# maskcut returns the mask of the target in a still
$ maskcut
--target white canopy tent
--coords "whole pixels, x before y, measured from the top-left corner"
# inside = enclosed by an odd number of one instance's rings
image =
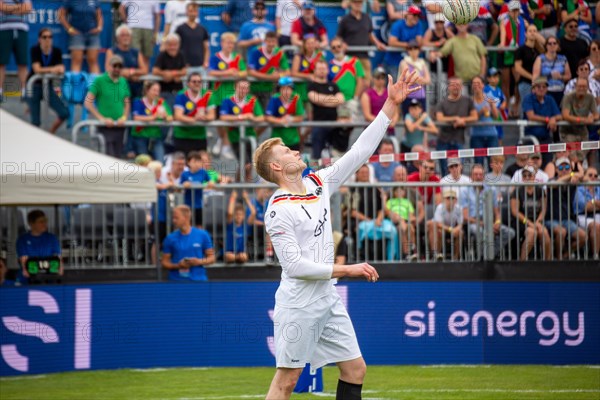
[[[73,144],[31,125],[0,109],[0,205],[20,205],[100,203],[116,203],[155,202],[157,197],[154,174],[147,169]]]

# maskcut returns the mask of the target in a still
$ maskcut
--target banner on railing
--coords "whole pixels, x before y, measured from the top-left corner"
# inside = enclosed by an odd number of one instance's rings
[[[0,289],[0,375],[36,374],[74,370],[198,366],[274,366],[272,313],[277,282],[245,283],[219,283],[202,284],[162,283],[77,286],[44,286]],[[450,283],[348,282],[338,285],[352,318],[363,354],[368,364],[474,364],[487,363],[538,364],[600,364],[600,283]]]

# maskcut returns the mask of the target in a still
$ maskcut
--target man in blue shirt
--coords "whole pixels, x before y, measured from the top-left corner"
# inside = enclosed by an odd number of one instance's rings
[[[531,126],[525,128],[525,134],[535,136],[541,144],[553,143],[552,133],[557,131],[557,122],[562,119],[561,111],[552,97],[547,94],[548,82],[546,77],[538,77],[533,81],[532,90],[532,94],[528,95],[523,101],[522,107],[524,114],[528,120],[532,121],[545,123],[547,126]],[[543,161],[543,167],[552,160],[552,153],[542,153]]]
[[[209,235],[205,230],[197,228],[191,226],[191,209],[185,205],[181,205],[174,208],[172,217],[173,225],[177,230],[167,236],[163,244],[163,254],[161,263],[164,268],[169,270],[169,280],[182,281],[207,281],[207,276],[204,266],[209,265],[215,262],[215,256],[212,241]]]
[[[387,161],[383,162],[379,162],[375,162],[371,164],[374,170],[375,177],[378,182],[392,182],[395,168],[401,164],[396,161]],[[378,152],[379,156],[385,155],[389,157],[393,157],[394,153],[394,147],[393,142],[389,139],[385,138],[381,141]]]
[[[245,49],[249,48],[249,47],[261,45],[268,31],[276,32],[276,28],[273,24],[266,21],[267,9],[263,0],[257,0],[254,6],[253,12],[254,18],[251,20],[246,22],[241,26],[240,33],[237,44],[238,48]]]
[[[422,38],[425,31],[420,21],[421,11],[417,6],[410,6],[406,14],[406,18],[395,22],[392,26],[389,34],[388,43],[388,47],[394,47],[406,50],[408,47],[408,43],[412,40],[416,40],[419,46],[422,46]],[[399,62],[403,59],[403,53],[396,51],[388,51],[385,56],[384,63],[389,73],[396,79],[398,75]]]
[[[27,268],[27,260],[34,258],[47,259],[61,256],[61,247],[59,241],[56,236],[48,232],[48,221],[43,211],[39,210],[31,210],[26,217],[31,230],[19,237],[16,244],[17,255],[22,268],[22,273],[25,278],[34,278],[30,274]],[[62,260],[60,260],[60,267],[58,273],[59,277],[63,275],[63,267]]]

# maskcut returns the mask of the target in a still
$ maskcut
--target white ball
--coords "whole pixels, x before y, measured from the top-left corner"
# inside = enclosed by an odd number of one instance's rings
[[[456,25],[462,25],[467,24],[476,18],[479,12],[480,6],[479,0],[444,0],[442,7],[442,11],[444,15],[448,20]]]

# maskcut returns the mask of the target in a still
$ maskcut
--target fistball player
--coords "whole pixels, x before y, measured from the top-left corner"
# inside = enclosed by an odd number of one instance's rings
[[[254,156],[254,163],[259,175],[266,180],[277,184],[279,188],[270,199],[265,219],[266,228],[282,267],[282,279],[276,294],[276,302],[273,319],[277,369],[267,395],[267,400],[289,399],[306,362],[317,368],[335,362],[340,370],[336,399],[348,400],[361,399],[362,384],[366,371],[366,365],[359,348],[351,320],[334,287],[337,277],[363,277],[372,282],[378,281],[378,273],[371,265],[364,263],[349,265],[334,264],[334,241],[332,235],[330,197],[376,150],[399,106],[409,94],[419,89],[416,74],[404,71],[396,83],[388,75],[388,97],[381,111],[344,156],[331,166],[302,178],[302,172],[307,167],[297,151],[292,151],[278,138],[269,139],[259,146]]]

